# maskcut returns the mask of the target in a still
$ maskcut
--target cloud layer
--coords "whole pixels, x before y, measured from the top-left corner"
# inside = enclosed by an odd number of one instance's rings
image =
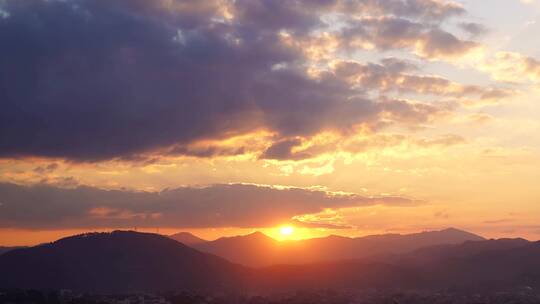
[[[440,22],[465,12],[457,3],[432,0],[347,1],[343,0],[309,1],[230,1],[122,0],[105,2],[92,0],[54,1],[31,0],[27,1],[8,0],[2,2],[2,11],[6,12],[0,20],[0,157],[40,156],[82,161],[96,161],[120,158],[129,159],[145,153],[165,150],[169,153],[202,157],[222,154],[231,155],[244,153],[242,149],[222,151],[189,149],[191,143],[203,140],[219,140],[260,130],[275,134],[263,157],[280,158],[297,137],[307,138],[323,131],[348,132],[360,125],[375,129],[390,116],[394,123],[424,123],[427,109],[437,112],[437,105],[424,105],[371,97],[363,83],[342,77],[332,70],[310,73],[310,67],[329,53],[374,48],[382,50],[407,49],[423,58],[437,58],[462,54],[475,46],[473,42],[462,40],[441,28]],[[492,94],[490,89],[460,86],[444,79],[415,77],[388,70],[391,90],[455,96]],[[327,41],[336,41],[335,49],[329,51]],[[371,76],[361,79],[380,85]],[[327,21],[340,15],[341,23]]]
[[[160,192],[139,192],[124,190],[105,190],[93,187],[61,188],[42,184],[27,186],[5,183],[0,183],[0,228],[49,229],[78,228],[98,228],[166,227],[189,228],[230,227],[269,227],[292,221],[300,226],[319,227],[341,227],[332,223],[324,222],[311,223],[294,221],[293,217],[307,214],[318,213],[326,209],[337,209],[382,204],[393,206],[414,205],[421,202],[407,198],[391,196],[375,197],[366,197],[354,194],[326,192],[321,190],[297,188],[279,188],[267,186],[244,184],[219,184],[202,187],[185,187],[164,190]]]

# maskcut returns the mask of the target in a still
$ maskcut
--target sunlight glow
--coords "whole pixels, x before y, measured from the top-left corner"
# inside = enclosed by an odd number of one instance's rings
[[[284,226],[280,228],[280,233],[285,236],[289,236],[293,234],[294,232],[294,228],[291,226]]]

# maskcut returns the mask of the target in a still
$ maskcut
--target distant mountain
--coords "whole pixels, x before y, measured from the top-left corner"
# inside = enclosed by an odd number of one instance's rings
[[[207,241],[192,234],[188,232],[180,232],[169,236],[169,238],[173,239],[182,243],[189,246],[207,242]]]
[[[223,237],[216,240],[203,243],[195,244],[194,248],[204,252],[215,254],[235,263],[250,266],[264,266],[276,264],[282,261],[282,249],[286,244],[277,241],[260,232],[256,232],[248,235],[229,237]]]
[[[436,245],[392,256],[311,263],[300,265],[281,265],[252,269],[235,264],[213,255],[197,251],[169,238],[154,234],[120,231],[109,233],[91,233],[65,238],[55,242],[34,247],[12,250],[0,256],[0,288],[67,289],[95,292],[128,292],[182,290],[212,291],[275,292],[289,290],[327,288],[385,288],[416,289],[495,290],[526,286],[540,289],[540,242],[533,243],[520,239],[511,239],[472,241],[451,245]],[[226,238],[214,241],[228,250],[233,243],[238,253],[247,248],[261,248],[269,251],[259,253],[266,259],[272,259],[274,253],[286,254],[271,246],[284,243],[277,242],[261,233],[256,233],[245,236]],[[411,240],[424,240],[423,244],[430,243],[431,237],[449,234],[456,236],[456,230],[404,236],[383,236],[362,238],[367,252],[386,251],[387,244],[397,244],[398,250],[408,250],[412,247],[401,245],[402,237]],[[332,236],[314,241],[341,244],[357,240]],[[309,242],[292,242],[292,246],[309,246]],[[304,250],[316,247],[298,247],[294,250]]]
[[[529,286],[540,289],[540,242],[531,242],[521,239],[502,239],[479,242],[469,242],[459,245],[434,248],[428,248],[415,252],[410,256],[395,260],[393,264],[412,269],[424,278],[421,285],[428,288],[487,289],[506,289],[519,286]]]
[[[409,253],[395,256],[397,260],[393,263],[408,264],[415,263],[419,265],[421,264],[434,263],[445,260],[464,258],[482,254],[486,252],[494,252],[514,249],[526,246],[532,243],[522,238],[516,238],[514,239],[493,239],[482,241],[467,241],[461,244],[447,245],[449,244],[424,247]]]
[[[254,267],[262,267],[279,264],[301,264],[333,261],[347,259],[359,259],[375,255],[390,254],[399,254],[409,252],[423,247],[444,244],[458,244],[468,241],[474,241],[485,240],[481,237],[465,231],[451,228],[439,231],[433,231],[404,235],[396,234],[378,235],[355,238],[351,238],[333,235],[328,237],[294,241],[279,242],[259,232],[244,236],[226,237],[211,241],[192,245],[196,249],[217,255],[236,263]]]
[[[258,279],[269,288],[281,289],[302,288],[391,288],[421,290],[445,290],[481,292],[510,291],[525,287],[534,290],[540,289],[540,242],[533,243],[522,240],[491,240],[485,241],[468,242],[464,244],[443,246],[436,248],[422,249],[393,260],[385,262],[370,259],[341,261],[303,265],[278,265],[260,269]]]
[[[233,264],[219,257],[197,251],[169,238],[155,234],[120,231],[109,233],[90,233],[61,239],[55,242],[30,248],[12,250],[0,256],[0,287],[35,288],[65,288],[77,290],[108,292],[183,289],[225,289],[234,288],[241,284],[249,271],[241,266]]]
[[[10,247],[0,246],[0,255],[1,255],[7,252],[12,250],[22,248],[26,248],[23,246],[18,246]]]

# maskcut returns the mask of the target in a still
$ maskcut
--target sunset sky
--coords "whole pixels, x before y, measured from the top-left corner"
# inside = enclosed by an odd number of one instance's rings
[[[29,245],[84,231],[120,229],[135,229],[165,233],[190,231],[209,239],[261,230],[277,238],[304,238],[334,234],[350,236],[384,233],[407,233],[455,227],[490,237],[522,237],[540,240],[540,8],[540,0],[174,0],[0,0],[0,245]],[[283,227],[293,227],[292,233],[283,233]]]

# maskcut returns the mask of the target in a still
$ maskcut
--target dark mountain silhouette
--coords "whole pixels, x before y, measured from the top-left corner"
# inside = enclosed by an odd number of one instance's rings
[[[275,240],[260,232],[256,232],[248,235],[229,237],[223,237],[216,240],[194,245],[195,248],[201,251],[211,253],[222,257],[230,261],[249,266],[263,266],[277,264],[283,261],[282,257],[287,243]]]
[[[308,288],[362,288],[461,289],[487,289],[526,286],[540,289],[540,242],[533,243],[520,239],[509,239],[478,241],[469,241],[461,244],[432,246],[397,255],[313,263],[298,265],[281,265],[252,269],[231,263],[219,257],[197,251],[169,238],[154,234],[116,231],[111,233],[91,233],[65,238],[55,242],[30,248],[15,249],[0,256],[0,288],[21,288],[54,289],[65,288],[84,291],[115,292],[176,290],[270,292]],[[222,244],[236,243],[235,248],[241,252],[243,244],[272,250],[271,244],[279,243],[261,233],[255,233],[245,236],[221,239]],[[411,240],[426,239],[425,234],[414,236],[402,236]],[[336,240],[348,239],[335,236],[323,239],[330,244]],[[367,237],[369,241],[384,239],[385,246],[390,243],[385,237]],[[295,243],[304,246],[306,242]],[[403,245],[399,248],[411,248]]]
[[[540,288],[540,242],[530,242],[520,239],[503,239],[501,240],[492,240],[481,242],[469,242],[461,245],[435,248],[428,248],[415,252],[411,256],[392,262],[414,270],[420,274],[424,277],[421,285],[428,287],[453,287],[463,289],[507,289],[519,286],[531,286],[535,288]]]
[[[207,242],[207,241],[192,234],[188,232],[180,232],[169,236],[169,238],[173,239],[182,243],[186,245],[190,246],[202,243]]]
[[[22,248],[26,248],[23,246],[18,246],[10,247],[0,246],[0,255],[1,255],[7,252],[12,250]]]
[[[464,258],[469,257],[487,252],[502,251],[523,247],[532,243],[522,238],[516,238],[514,239],[493,239],[482,241],[467,241],[461,244],[455,245],[447,245],[449,244],[425,247],[406,254],[394,256],[395,260],[394,263],[407,264],[413,263],[420,264],[434,263],[442,260]]]
[[[257,277],[270,288],[285,289],[291,286],[298,288],[351,288],[360,287],[379,288],[420,289],[474,291],[513,290],[524,287],[540,288],[540,242],[531,242],[521,239],[500,239],[502,240],[471,241],[457,245],[435,246],[396,256],[392,259],[380,257],[303,265],[278,265],[260,269]]]
[[[244,236],[230,237],[221,238],[216,240],[192,245],[196,249],[217,255],[236,263],[254,267],[263,267],[278,264],[300,264],[349,259],[356,259],[385,254],[399,254],[409,252],[423,247],[444,244],[458,244],[468,241],[474,241],[485,240],[481,237],[465,231],[450,228],[439,231],[432,231],[405,235],[395,234],[378,235],[355,238],[351,238],[339,236],[333,236],[296,241],[279,242],[259,232]]]
[[[202,253],[166,237],[154,234],[120,231],[109,233],[90,233],[61,239],[55,242],[30,248],[12,250],[0,256],[0,287],[35,288],[65,288],[90,291],[136,291],[182,289],[228,289],[240,284],[248,273],[247,269],[210,254]]]

